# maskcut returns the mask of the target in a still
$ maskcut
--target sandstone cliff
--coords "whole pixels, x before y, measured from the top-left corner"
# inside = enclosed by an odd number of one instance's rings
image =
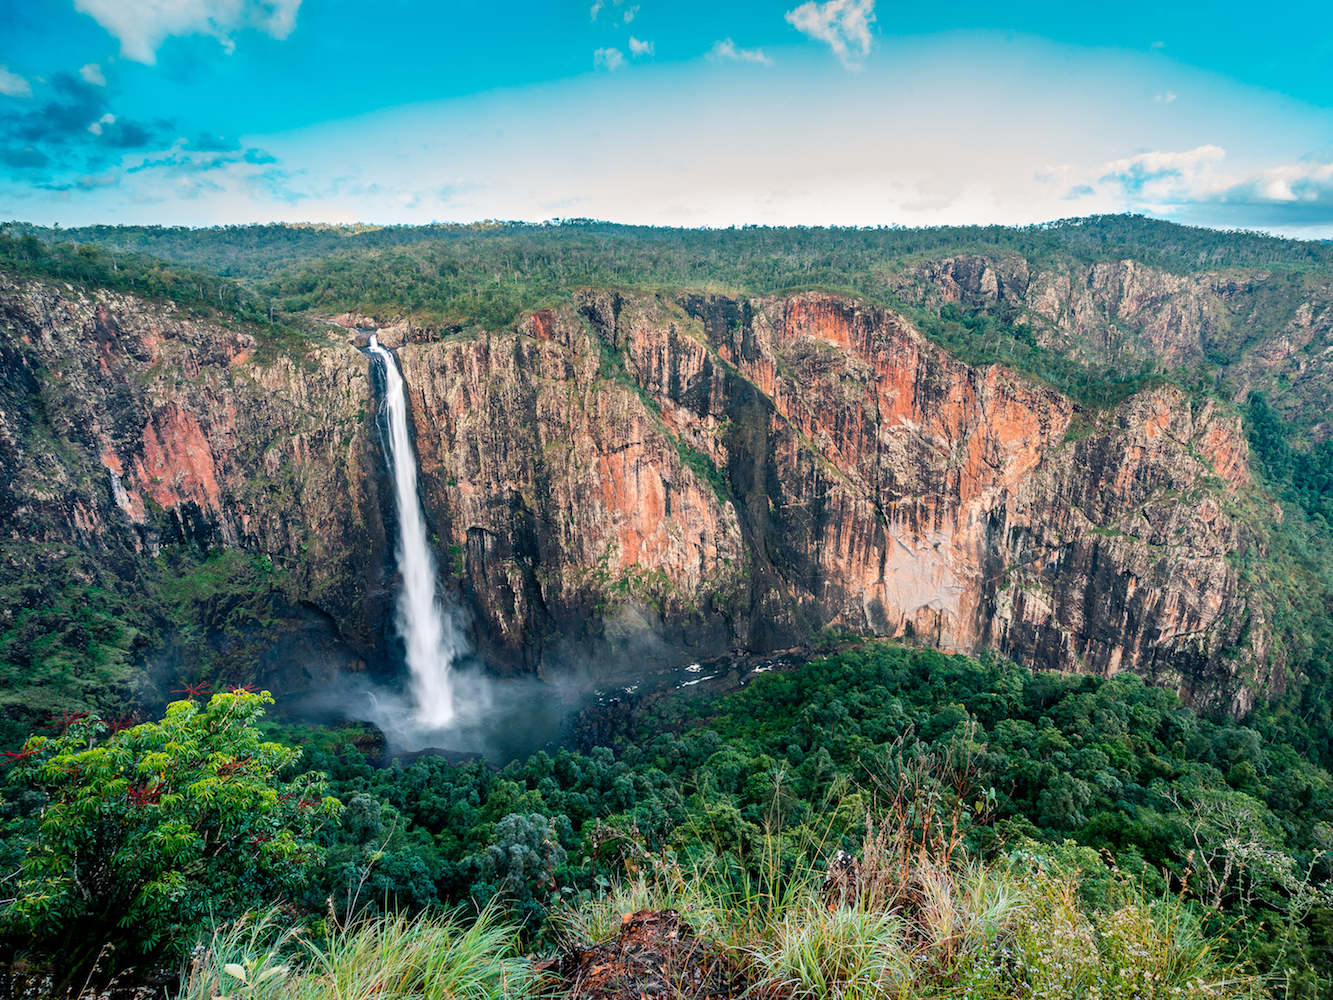
[[[1238,512],[1248,489],[1248,456],[1237,417],[1166,388],[1139,395],[1108,414],[1082,412],[1062,396],[1000,367],[970,368],[933,347],[897,314],[824,293],[739,301],[712,295],[634,296],[588,291],[526,318],[516,330],[435,337],[406,329],[391,337],[410,390],[423,497],[442,559],[483,656],[497,671],[624,675],[738,649],[769,650],[801,644],[827,626],[929,642],[949,650],[995,649],[1033,667],[1098,672],[1133,670],[1169,684],[1197,703],[1239,712],[1282,683],[1264,614],[1227,558],[1258,543]],[[0,422],[0,515],[10,563],[22,570],[16,544],[93,550],[128,574],[165,544],[187,540],[266,553],[282,566],[288,601],[329,615],[342,648],[329,670],[391,647],[392,552],[385,542],[391,499],[381,493],[372,367],[344,333],[299,357],[268,356],[250,334],[134,299],[41,282],[0,281],[0,348],[8,382]]]
[[[1038,262],[1013,253],[996,255],[962,254],[925,261],[884,276],[886,289],[906,302],[935,309],[949,303],[997,313],[1017,327],[1029,329],[1038,345],[1086,362],[1136,370],[1144,362],[1175,370],[1203,368],[1218,378],[1219,387],[1241,401],[1251,391],[1264,391],[1286,418],[1303,427],[1310,423],[1309,416],[1333,411],[1333,284],[1323,271],[1236,269],[1177,274],[1127,259],[1113,262],[1081,263],[1069,257]],[[1331,425],[1315,432],[1319,439],[1333,433]]]
[[[271,555],[285,581],[275,628],[233,618],[220,642],[234,645],[248,632],[267,663],[284,670],[285,651],[271,646],[295,643],[306,661],[286,675],[316,684],[372,647],[385,629],[391,595],[384,577],[383,526],[378,514],[369,382],[363,357],[341,342],[313,348],[301,358],[258,358],[255,337],[212,321],[179,314],[173,308],[105,292],[87,293],[63,284],[17,283],[0,276],[0,359],[4,380],[0,417],[0,504],[5,562],[2,581],[27,583],[16,603],[4,611],[6,625],[54,605],[61,589],[80,585],[96,598],[117,581],[126,599],[160,616],[164,597],[154,589],[156,559],[164,549],[185,544],[193,548],[241,547]],[[42,689],[41,703],[57,710],[97,684],[86,663],[55,664],[34,654],[27,680]],[[139,638],[135,655],[146,666],[165,656],[166,672],[150,700],[180,678],[171,651],[173,622],[164,619],[165,634]],[[99,698],[115,703],[117,693],[98,691]],[[353,644],[338,651],[338,631]],[[330,615],[338,628],[322,627]]]

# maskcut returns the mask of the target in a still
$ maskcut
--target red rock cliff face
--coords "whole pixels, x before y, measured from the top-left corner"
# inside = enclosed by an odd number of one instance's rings
[[[701,324],[684,332],[632,304],[621,309],[615,325],[645,386],[662,405],[663,420],[729,472],[759,580],[785,597],[792,614],[772,616],[784,623],[837,624],[881,634],[913,634],[951,650],[975,651],[988,645],[1033,666],[1104,673],[1128,669],[1159,678],[1196,700],[1240,710],[1250,704],[1249,678],[1268,684],[1266,625],[1248,608],[1225,556],[1252,543],[1234,518],[1236,491],[1248,484],[1248,453],[1238,420],[1207,407],[1198,413],[1174,390],[1146,393],[1099,419],[1079,413],[1077,434],[1069,434],[1075,410],[1068,400],[997,367],[970,369],[931,347],[896,315],[827,296],[808,295],[773,301],[688,300],[682,304]]]
[[[671,660],[743,648],[765,650],[798,644],[829,624],[884,635],[911,635],[950,650],[994,648],[1036,667],[1100,672],[1133,670],[1170,684],[1195,701],[1242,711],[1269,680],[1267,625],[1247,605],[1225,555],[1252,543],[1233,515],[1249,464],[1238,421],[1166,390],[1147,393],[1100,417],[1000,367],[971,369],[931,346],[897,315],[824,294],[743,302],[702,296],[671,300],[585,293],[571,307],[535,314],[515,334],[403,347],[399,353],[414,394],[417,438],[429,502],[479,620],[479,639],[496,660],[543,671],[583,663],[595,671],[624,670],[626,657]],[[647,633],[661,642],[634,647]]]
[[[11,281],[0,274],[0,355],[8,391],[0,420],[0,513],[4,536],[38,545],[75,544],[115,562],[119,550],[153,556],[165,544],[184,541],[258,549],[282,561],[305,599],[333,616],[346,634],[367,645],[380,630],[385,582],[375,577],[383,542],[365,415],[370,406],[366,358],[349,346],[331,344],[294,359],[255,360],[256,341],[247,334],[128,296],[77,291],[63,284]]]
[[[524,670],[597,669],[626,672],[625,655],[644,657],[641,667],[729,649],[736,643],[731,621],[747,559],[733,506],[685,464],[666,426],[626,377],[606,377],[603,343],[579,316],[571,312],[535,314],[518,333],[401,349],[400,358],[412,395],[424,493],[467,596],[477,613],[479,641],[497,663]]]
[[[1176,369],[1203,366],[1219,378],[1217,387],[1242,401],[1252,390],[1266,393],[1271,404],[1288,419],[1303,426],[1309,414],[1327,411],[1333,380],[1333,284],[1325,274],[1240,268],[1177,274],[1131,260],[1079,264],[1058,260],[1035,263],[1014,252],[989,256],[963,254],[925,262],[885,277],[886,286],[907,302],[933,309],[951,303],[1000,315],[1017,328],[1026,328],[1041,347],[1116,370],[1136,370],[1145,361]],[[1333,433],[1326,420],[1317,438]]]
[[[567,305],[527,317],[517,330],[425,342],[392,335],[410,391],[423,494],[449,587],[457,589],[480,652],[499,671],[626,676],[735,649],[762,651],[802,644],[826,626],[914,638],[953,651],[997,650],[1033,667],[1106,673],[1129,669],[1169,684],[1197,703],[1241,712],[1282,673],[1269,659],[1269,630],[1226,558],[1256,543],[1236,512],[1248,482],[1248,457],[1237,418],[1164,389],[1143,394],[1100,416],[1000,367],[970,368],[933,347],[897,314],[820,293],[747,301],[712,296],[640,297],[584,292]],[[254,340],[216,324],[184,320],[134,300],[32,283],[2,287],[6,365],[43,398],[56,441],[44,440],[22,411],[0,417],[8,482],[0,501],[6,535],[27,529],[94,548],[117,531],[141,548],[162,545],[161,530],[271,552],[298,569],[302,598],[324,609],[363,647],[387,641],[392,580],[384,575],[385,511],[368,359],[345,343],[315,349],[301,361],[256,358]]]

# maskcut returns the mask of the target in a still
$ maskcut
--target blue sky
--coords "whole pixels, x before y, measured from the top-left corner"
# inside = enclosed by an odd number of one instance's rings
[[[935,5],[867,0],[577,0],[414,3],[400,0],[0,0],[0,217],[43,223],[138,222],[199,225],[268,220],[415,222],[588,216],[626,222],[682,225],[1019,223],[1126,209],[1194,223],[1333,237],[1333,4],[1299,2],[1263,11],[1251,5],[1131,2],[1117,5],[955,3]]]

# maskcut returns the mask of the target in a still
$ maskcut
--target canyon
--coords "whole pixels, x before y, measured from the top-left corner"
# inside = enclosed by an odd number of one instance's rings
[[[253,330],[118,293],[0,276],[0,477],[6,579],[54,574],[73,550],[127,582],[172,544],[248,553],[272,560],[280,621],[254,678],[286,693],[318,688],[340,672],[393,669],[393,514],[370,359],[362,349],[372,327],[395,353],[406,381],[421,498],[448,594],[460,607],[478,657],[495,673],[600,682],[728,654],[808,647],[846,633],[892,636],[950,651],[997,653],[1036,669],[1142,675],[1202,709],[1241,714],[1288,682],[1262,578],[1242,568],[1265,553],[1265,523],[1282,514],[1254,483],[1240,417],[1225,404],[1163,384],[1096,412],[1002,366],[969,367],[928,342],[903,315],[841,294],[810,292],[751,298],[692,292],[648,294],[582,289],[505,329],[446,332],[358,316],[327,324],[298,352],[273,352]],[[150,665],[151,642],[132,655]]]

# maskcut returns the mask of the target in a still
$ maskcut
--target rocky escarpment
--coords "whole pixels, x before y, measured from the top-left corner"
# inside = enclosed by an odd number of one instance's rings
[[[1252,391],[1263,391],[1286,418],[1304,428],[1311,414],[1326,414],[1333,405],[1333,282],[1321,271],[1244,269],[1174,273],[1129,259],[1092,263],[1063,259],[1035,261],[1016,253],[993,255],[959,254],[919,263],[885,277],[886,289],[906,302],[936,310],[951,303],[1000,315],[1018,330],[1028,330],[1036,343],[1084,362],[1136,370],[1143,364],[1208,371],[1224,391],[1241,401]],[[1313,435],[1321,439],[1333,433],[1327,423]]]
[[[407,345],[398,352],[411,385],[427,499],[477,614],[478,637],[493,659],[545,670],[589,657],[605,667],[743,648],[761,651],[800,643],[825,626],[916,638],[956,651],[994,647],[1032,666],[1105,672],[1128,669],[1159,678],[1199,701],[1243,709],[1271,678],[1264,617],[1249,608],[1225,556],[1253,544],[1233,513],[1248,478],[1246,448],[1237,418],[1162,388],[1099,418],[1000,367],[972,369],[947,357],[892,313],[821,294],[748,301],[696,296],[668,299],[584,293],[569,306],[532,315],[516,334]]]
[[[951,650],[997,649],[1032,667],[1099,672],[1133,670],[1172,685],[1193,701],[1238,712],[1279,683],[1266,621],[1227,558],[1257,544],[1237,512],[1248,487],[1247,456],[1237,417],[1164,388],[1136,396],[1111,413],[1093,414],[1001,367],[969,368],[931,345],[897,314],[835,296],[811,294],[755,300],[581,292],[564,305],[527,316],[515,331],[390,335],[409,386],[423,497],[449,582],[461,599],[478,649],[495,670],[544,674],[625,675],[738,649],[765,651],[805,643],[826,627],[909,637]],[[354,656],[386,645],[392,567],[385,536],[369,360],[341,336],[297,359],[262,356],[250,335],[130,299],[37,283],[2,287],[6,366],[17,389],[5,402],[4,534],[52,544],[148,552],[176,537],[271,554],[288,568],[291,597],[327,612]]]
[[[216,322],[113,293],[81,291],[62,283],[14,282],[0,277],[0,361],[5,371],[0,420],[0,509],[7,580],[33,583],[5,613],[7,625],[52,603],[51,587],[86,586],[93,595],[105,588],[91,571],[67,566],[69,553],[79,552],[124,584],[132,602],[156,609],[165,599],[152,588],[154,562],[163,550],[184,544],[198,551],[233,547],[268,554],[283,583],[277,614],[304,661],[289,672],[283,654],[267,658],[288,684],[319,681],[373,649],[385,628],[391,597],[386,571],[373,431],[365,417],[371,406],[366,360],[343,341],[313,348],[301,358],[264,357],[254,336]],[[52,686],[52,704],[91,681],[58,670],[33,682]],[[252,618],[229,623],[234,632],[262,630],[261,646],[274,643],[283,627],[263,629]],[[169,621],[155,648],[143,639],[136,655],[147,664],[171,641]]]

